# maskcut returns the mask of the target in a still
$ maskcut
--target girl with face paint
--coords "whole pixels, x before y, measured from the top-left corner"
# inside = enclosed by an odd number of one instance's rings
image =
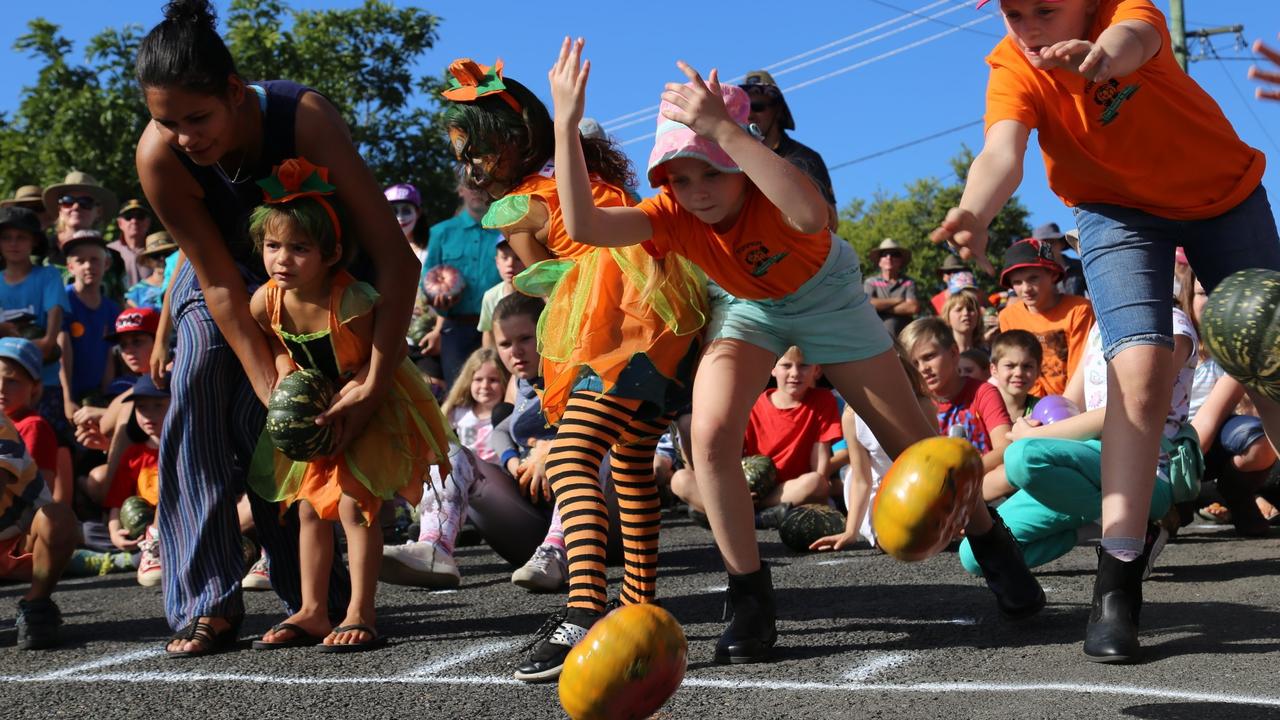
[[[421,200],[419,192],[414,185],[406,183],[389,186],[383,193],[391,205],[402,233],[421,264],[425,259],[427,247],[427,237],[425,232],[418,232],[421,215]]]

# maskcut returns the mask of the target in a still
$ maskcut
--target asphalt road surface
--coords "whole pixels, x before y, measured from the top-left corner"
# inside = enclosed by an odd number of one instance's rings
[[[1136,666],[1107,666],[1086,662],[1080,649],[1096,561],[1093,548],[1083,546],[1038,572],[1050,603],[1038,617],[1017,623],[1002,620],[985,585],[964,573],[953,553],[918,564],[902,564],[865,547],[835,554],[799,555],[788,552],[769,531],[758,534],[773,569],[780,610],[778,658],[770,664],[724,667],[710,663],[719,630],[725,579],[707,532],[668,514],[658,592],[665,606],[683,625],[691,646],[685,682],[659,718],[1146,718],[1155,720],[1280,718],[1276,665],[1280,638],[1275,575],[1280,569],[1280,539],[1240,540],[1218,527],[1193,526],[1165,550],[1146,589],[1141,623],[1146,662]],[[160,651],[167,634],[158,589],[140,588],[129,574],[67,581],[56,596],[65,615],[64,648],[46,652],[16,651],[12,617],[21,586],[0,584],[0,717],[11,718],[388,718],[403,720],[562,718],[555,685],[526,686],[510,678],[522,646],[564,596],[530,594],[509,583],[510,568],[482,545],[458,550],[464,585],[456,591],[433,592],[381,585],[379,627],[393,643],[377,652],[334,657],[305,649],[253,652],[247,642],[283,617],[272,593],[250,594],[241,650],[196,660],[169,660]]]

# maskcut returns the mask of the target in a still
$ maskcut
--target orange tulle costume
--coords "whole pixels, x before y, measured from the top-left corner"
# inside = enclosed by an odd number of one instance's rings
[[[341,454],[302,462],[292,461],[274,448],[264,435],[258,446],[249,480],[250,487],[264,498],[284,503],[283,508],[305,499],[323,520],[339,520],[338,505],[343,494],[355,499],[367,525],[375,519],[383,501],[398,495],[415,505],[419,502],[432,465],[440,465],[442,477],[449,473],[448,448],[451,434],[428,386],[407,357],[395,370],[392,388],[361,434]],[[298,367],[335,368],[338,376],[329,378],[338,389],[368,362],[373,347],[347,326],[353,319],[372,313],[379,297],[373,288],[341,270],[332,280],[327,330],[295,336],[283,330],[281,320],[284,291],[268,282],[265,303],[270,324]],[[328,349],[333,355],[327,360],[321,355]]]
[[[537,324],[544,384],[542,408],[550,424],[558,422],[573,391],[583,390],[645,401],[643,415],[658,417],[680,410],[689,400],[693,371],[700,345],[698,340],[706,319],[705,278],[691,263],[672,254],[660,265],[640,247],[601,248],[574,242],[565,231],[551,163],[540,172],[529,176],[490,207],[481,224],[510,236],[528,232],[557,258],[533,265],[514,279],[518,291],[547,298],[547,307]],[[593,177],[592,198],[598,207],[627,206],[635,204],[624,190]]]

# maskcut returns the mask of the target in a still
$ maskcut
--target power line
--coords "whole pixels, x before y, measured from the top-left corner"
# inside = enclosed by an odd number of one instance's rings
[[[983,120],[979,119],[903,143],[856,158],[829,166],[827,170],[832,171],[860,163],[886,155],[936,139],[976,126],[983,124]]]
[[[851,64],[825,74],[782,89],[786,92],[791,92],[852,71],[897,55],[923,45],[933,42],[960,31],[966,27],[987,21],[993,16],[985,15],[977,19],[964,24],[915,41],[872,57]],[[620,145],[625,146],[653,138],[653,132],[621,142]]]
[[[871,2],[878,5],[901,12],[905,12],[916,16],[925,17],[917,11],[912,11],[881,0],[868,0]],[[1003,35],[965,28],[967,31],[975,34],[998,39],[1003,39]],[[927,19],[939,24],[950,27],[957,27],[956,25],[942,20],[938,20],[935,16]]]
[[[830,42],[818,46],[763,67],[776,75],[782,75],[836,55],[894,35],[924,23],[918,21],[907,26],[885,32],[844,49],[790,68],[776,70],[795,61],[895,24],[911,16],[921,12],[954,2],[954,0],[937,0],[915,11],[904,11],[901,15]],[[612,118],[601,123],[610,132],[642,122],[650,117],[660,106],[655,105]],[[937,17],[969,6],[970,0],[961,1],[933,17]],[[733,83],[741,81],[746,75],[740,75],[727,81]]]

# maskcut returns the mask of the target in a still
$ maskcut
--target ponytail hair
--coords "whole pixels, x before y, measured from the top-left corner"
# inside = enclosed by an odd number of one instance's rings
[[[173,0],[164,6],[165,19],[150,30],[140,43],[135,68],[138,81],[142,87],[178,88],[207,95],[223,95],[227,90],[229,77],[238,73],[230,53],[216,29],[216,14],[209,0]]]

